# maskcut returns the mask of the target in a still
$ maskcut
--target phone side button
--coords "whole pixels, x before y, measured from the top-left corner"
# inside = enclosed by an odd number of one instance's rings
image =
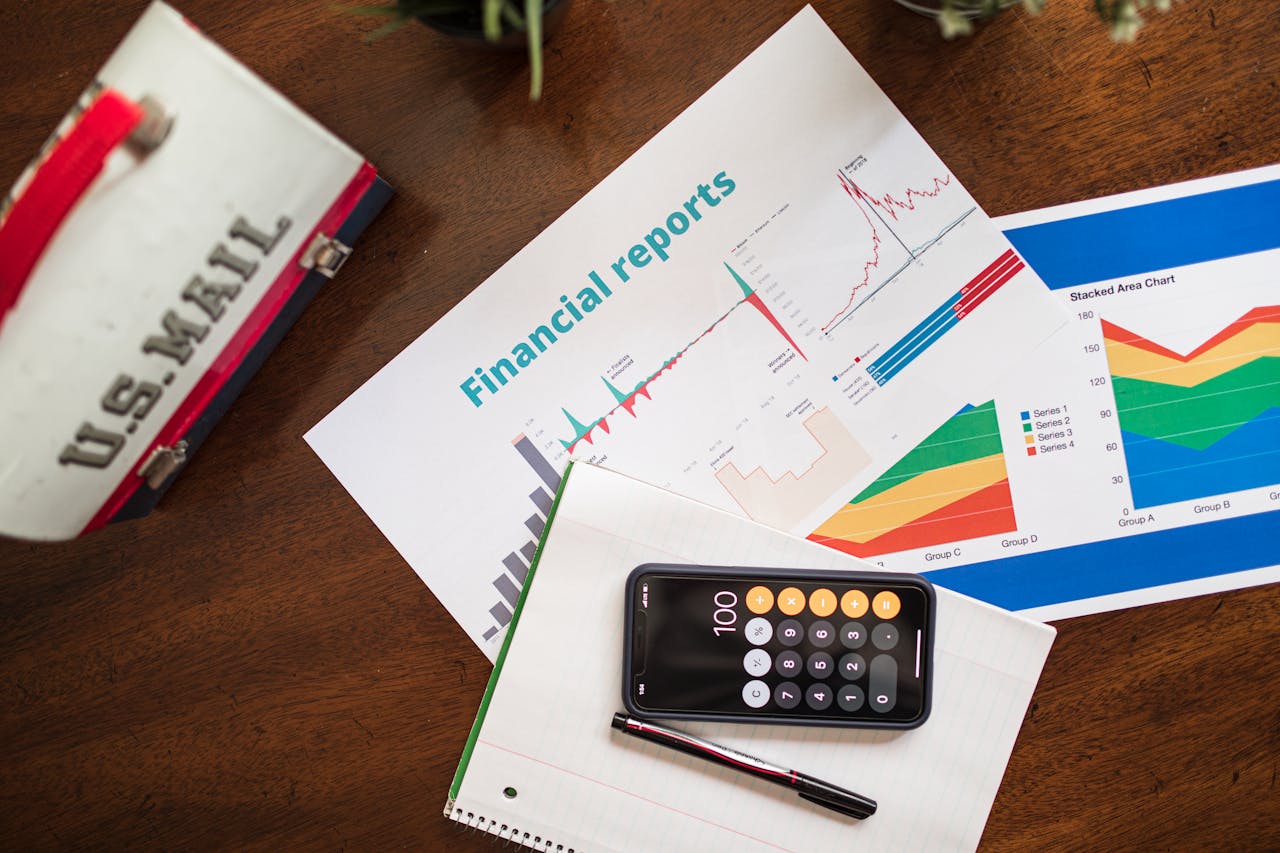
[[[881,713],[886,713],[892,710],[896,704],[897,677],[898,667],[896,660],[890,655],[883,654],[873,657],[868,667],[869,675],[867,695],[868,703],[872,710]]]

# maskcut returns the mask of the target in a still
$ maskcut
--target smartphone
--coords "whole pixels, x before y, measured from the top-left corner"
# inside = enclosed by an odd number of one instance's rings
[[[880,728],[914,728],[924,723],[930,713],[935,595],[930,582],[912,574],[660,564],[643,564],[627,577],[622,701],[629,712],[638,717]]]

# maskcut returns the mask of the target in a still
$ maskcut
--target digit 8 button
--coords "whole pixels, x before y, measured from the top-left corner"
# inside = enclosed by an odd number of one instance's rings
[[[901,605],[899,597],[893,592],[888,590],[881,590],[872,601],[872,609],[879,618],[887,620],[892,619],[898,615]]]

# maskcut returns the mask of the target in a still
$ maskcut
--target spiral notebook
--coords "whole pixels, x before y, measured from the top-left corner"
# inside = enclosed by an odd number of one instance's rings
[[[575,461],[566,473],[517,610],[454,778],[444,810],[446,817],[509,841],[542,851],[651,850],[797,850],[830,849],[972,850],[977,844],[1053,638],[1055,629],[940,588],[937,595],[933,713],[922,727],[908,731],[860,730],[716,723],[682,725],[691,733],[872,797],[880,806],[873,817],[858,822],[798,799],[785,788],[618,734],[609,723],[620,708],[624,580],[632,567],[648,561],[867,570],[865,562],[599,467]]]

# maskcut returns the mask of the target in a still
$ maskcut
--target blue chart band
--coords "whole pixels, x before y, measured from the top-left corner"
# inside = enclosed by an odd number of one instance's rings
[[[1275,565],[1280,534],[1280,509],[1257,514],[966,565],[922,573],[934,583],[1008,609],[1018,610],[1231,573]]]
[[[1280,179],[1004,231],[1007,238],[1052,290],[1273,249],[1280,248]]]

